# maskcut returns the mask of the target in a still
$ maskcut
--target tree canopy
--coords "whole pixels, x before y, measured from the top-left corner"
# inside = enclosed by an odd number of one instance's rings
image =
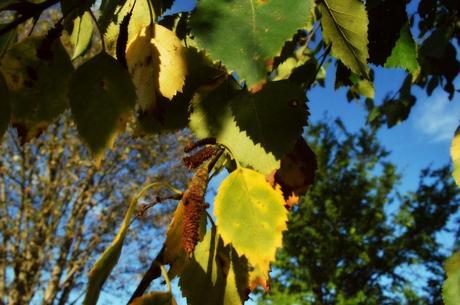
[[[274,265],[271,292],[263,297],[261,304],[422,304],[442,304],[441,289],[444,276],[443,265],[446,258],[446,252],[438,238],[439,233],[448,230],[447,223],[460,207],[460,193],[451,176],[449,167],[423,169],[420,175],[419,185],[415,191],[402,193],[397,190],[402,177],[396,166],[387,160],[388,152],[378,143],[376,131],[361,130],[355,133],[348,132],[339,121],[335,125],[322,122],[309,128],[308,137],[318,160],[318,168],[315,181],[307,195],[291,210],[287,230],[284,234],[284,245]],[[410,270],[424,268],[428,274],[425,280],[418,279]]]

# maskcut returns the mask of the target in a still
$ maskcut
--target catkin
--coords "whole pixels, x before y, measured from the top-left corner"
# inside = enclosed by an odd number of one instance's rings
[[[214,146],[208,146],[203,148],[196,153],[188,157],[183,158],[183,161],[185,165],[188,169],[194,169],[201,165],[202,163],[210,158],[216,154],[219,149],[220,148],[218,148]]]
[[[184,250],[189,254],[193,252],[197,243],[198,243],[200,236],[200,225],[204,216],[205,205],[204,200],[204,196],[206,191],[208,179],[208,167],[206,163],[200,166],[192,179],[189,187],[182,198],[184,205],[184,215],[183,224],[182,241]]]

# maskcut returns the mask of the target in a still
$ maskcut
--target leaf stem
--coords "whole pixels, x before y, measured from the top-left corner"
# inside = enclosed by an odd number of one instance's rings
[[[170,280],[167,272],[163,265],[160,264],[160,267],[162,275],[166,283],[168,288],[168,291],[171,295],[172,290]]]
[[[88,11],[95,24],[99,34],[100,40],[101,38],[101,44],[103,52],[107,53],[106,47],[104,39],[104,36],[102,31],[100,27],[96,17],[90,8]]]

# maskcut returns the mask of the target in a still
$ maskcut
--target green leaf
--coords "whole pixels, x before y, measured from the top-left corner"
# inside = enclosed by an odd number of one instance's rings
[[[271,1],[243,0],[228,1],[224,0],[203,0],[198,2],[197,7],[191,18],[192,32],[199,47],[205,49],[214,61],[221,61],[231,71],[235,71],[241,79],[246,81],[249,87],[265,79],[272,58],[279,54],[286,40],[290,39],[295,33],[307,23],[311,1],[299,0]]]
[[[450,151],[452,160],[454,167],[453,176],[457,185],[460,186],[460,126],[459,126],[456,131],[453,139],[451,145],[451,149]]]
[[[2,138],[2,137],[8,126],[9,125],[11,113],[10,100],[8,88],[5,80],[1,72],[0,73],[0,142]]]
[[[340,60],[355,73],[367,78],[368,74],[367,60],[369,55],[367,46],[368,42],[367,32],[368,28],[368,17],[363,3],[358,0],[321,0],[318,5],[321,13],[321,23],[323,31],[323,38],[327,44],[332,44],[332,54]]]
[[[369,62],[378,65],[383,65],[387,59],[391,54],[396,42],[400,36],[401,29],[408,20],[406,10],[406,2],[399,0],[367,0],[365,3],[369,21],[368,34]]]
[[[77,69],[72,78],[69,91],[70,103],[72,114],[76,122],[78,130],[80,135],[89,147],[96,160],[98,164],[105,149],[113,143],[117,131],[124,128],[127,118],[134,106],[136,98],[135,89],[128,72],[113,58],[105,53],[101,53],[84,64]]]
[[[248,277],[248,267],[247,260],[243,257],[238,257],[235,250],[230,247],[224,247],[222,240],[214,228],[208,231],[204,237],[203,241],[198,244],[194,252],[194,255],[181,274],[179,283],[183,296],[187,298],[187,304],[192,305],[234,305],[243,304],[247,297]]]
[[[443,285],[442,292],[443,290],[443,298],[445,305],[456,305],[460,304],[460,251],[455,252],[447,261],[445,265],[445,269],[447,277]]]
[[[133,215],[136,209],[138,200],[150,186],[147,186],[137,195],[132,199],[129,206],[120,229],[109,247],[106,249],[95,263],[89,273],[88,284],[86,294],[82,305],[94,305],[97,303],[102,287],[117,263],[120,256],[125,238]]]
[[[367,80],[363,79],[365,80],[358,80],[356,84],[352,87],[352,91],[356,92],[358,94],[367,98],[374,99],[375,95],[375,92],[374,85],[371,81]]]
[[[39,58],[37,54],[37,50],[42,47],[42,39],[36,37],[32,37],[24,40],[10,48],[1,61],[0,69],[4,76],[10,90],[11,105],[12,111],[12,123],[18,130],[24,142],[37,134],[60,114],[65,110],[68,104],[67,90],[70,78],[73,71],[73,66],[67,53],[61,43],[56,41],[51,44],[50,53],[50,58]]]
[[[270,262],[275,259],[276,249],[282,246],[282,232],[286,230],[287,212],[284,206],[285,202],[280,188],[275,189],[265,180],[265,176],[255,171],[245,168],[238,168],[223,181],[218,190],[215,200],[215,210],[217,230],[226,244],[232,244],[240,255],[244,255],[253,266],[258,266],[264,273],[268,273]]]
[[[89,12],[85,12],[81,17],[77,17],[74,21],[74,27],[70,39],[74,47],[74,52],[72,58],[72,60],[78,57],[86,52],[91,45],[94,30],[92,18]]]
[[[137,298],[132,301],[131,305],[177,305],[177,304],[174,298],[171,293],[167,292],[152,292],[140,297]]]
[[[198,95],[192,102],[192,107],[193,111],[190,115],[190,127],[198,138],[207,138],[212,137],[217,139],[217,142],[224,145],[231,150],[232,156],[240,163],[246,166],[250,166],[255,169],[263,173],[267,174],[279,167],[280,163],[273,154],[263,149],[261,145],[256,145],[237,125],[233,114],[230,107],[229,100],[239,93],[243,95],[247,93],[241,93],[228,82],[224,82],[216,89],[202,99]]]
[[[254,143],[260,144],[265,151],[272,153],[277,159],[281,159],[287,151],[291,149],[299,136],[302,134],[303,127],[307,124],[308,113],[305,103],[305,95],[300,86],[287,80],[270,82],[265,85],[263,89],[254,94],[248,94],[234,98],[230,103],[235,119],[237,126],[251,138]]]
[[[415,75],[420,68],[417,58],[417,47],[410,30],[409,24],[406,24],[402,29],[399,38],[394,47],[390,56],[385,63],[384,67],[391,68],[401,68],[405,69],[413,75]]]

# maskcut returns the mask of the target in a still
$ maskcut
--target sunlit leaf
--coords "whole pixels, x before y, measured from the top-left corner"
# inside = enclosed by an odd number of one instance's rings
[[[445,269],[447,277],[443,285],[442,292],[443,290],[443,298],[445,305],[456,305],[460,304],[460,250],[451,256],[447,261],[445,265]]]
[[[82,138],[87,144],[96,160],[99,164],[105,149],[110,146],[115,138],[117,131],[122,130],[126,123],[127,118],[134,106],[136,97],[134,86],[127,71],[113,58],[105,53],[101,53],[84,64],[77,69],[72,78],[69,91],[69,95],[72,114],[76,122],[79,133]]]
[[[206,138],[213,137],[217,139],[217,142],[224,145],[231,150],[232,156],[245,166],[250,166],[259,171],[266,174],[278,168],[280,163],[273,154],[267,151],[259,144],[254,143],[248,135],[238,127],[228,101],[238,95],[239,91],[227,82],[225,82],[203,99],[197,98],[192,101],[192,105],[193,111],[190,116],[190,127],[198,138]]]
[[[223,0],[201,0],[198,4],[191,19],[192,32],[200,48],[206,49],[213,60],[220,61],[231,71],[235,71],[241,79],[246,81],[250,87],[264,79],[272,58],[279,54],[286,40],[290,39],[295,33],[307,23],[309,12],[310,1],[300,0],[271,1],[243,0],[228,1]]]
[[[115,19],[111,19],[112,23],[108,26],[107,31],[104,36],[106,42],[109,49],[110,49],[114,46],[119,34],[120,24],[125,16],[133,9],[131,18],[128,27],[128,42],[129,42],[136,38],[139,32],[146,27],[152,23],[155,19],[155,15],[149,4],[150,0],[127,0],[122,7],[118,6],[115,11],[117,12]]]
[[[85,53],[91,45],[94,30],[92,18],[89,12],[85,12],[81,17],[77,17],[74,21],[74,25],[73,30],[71,36],[71,42],[74,47],[74,51],[72,59],[74,59]]]
[[[456,131],[453,139],[451,144],[451,148],[450,152],[454,167],[453,176],[458,186],[460,186],[460,126],[459,126]]]
[[[281,190],[275,189],[265,180],[265,176],[255,171],[245,168],[238,168],[223,181],[218,190],[215,200],[215,210],[217,230],[226,244],[232,244],[239,254],[244,255],[252,265],[259,267],[264,273],[268,273],[269,265],[275,258],[276,249],[282,246],[282,232],[286,229],[287,215]]]
[[[394,47],[390,56],[385,63],[385,67],[392,68],[401,68],[405,69],[412,74],[415,75],[420,68],[417,58],[417,47],[410,30],[409,24],[406,24],[402,29],[399,38]]]
[[[363,3],[358,0],[322,0],[318,3],[321,14],[321,23],[323,30],[323,37],[327,44],[332,44],[332,54],[339,59],[356,74],[367,77],[368,69],[367,65],[368,53],[368,39],[367,35],[368,25],[368,17]]]
[[[126,55],[128,67],[133,79],[136,89],[138,97],[138,102],[143,110],[155,109],[156,100],[158,94],[171,100],[178,92],[181,92],[184,85],[187,72],[187,64],[185,58],[184,50],[180,41],[173,32],[159,25],[152,25],[142,29],[136,39],[131,42],[128,46]]]

